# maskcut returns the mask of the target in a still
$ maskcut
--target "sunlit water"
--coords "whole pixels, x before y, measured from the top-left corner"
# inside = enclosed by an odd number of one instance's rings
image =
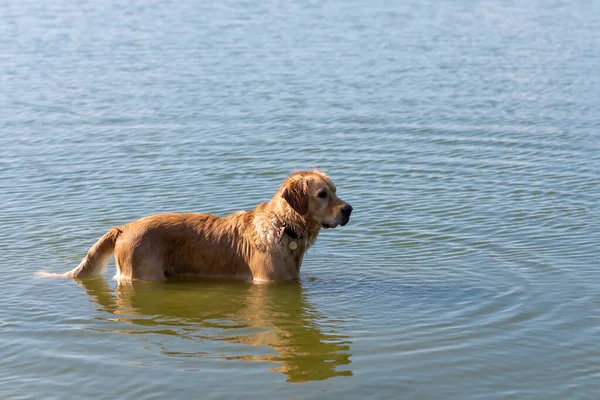
[[[244,398],[248,399],[483,398],[596,398],[600,390],[600,122],[599,8],[595,2],[409,1],[249,2],[234,0],[222,2],[21,1],[0,3],[0,255],[3,283],[0,292],[0,398]],[[340,196],[355,206],[350,225],[323,233],[305,259],[300,283],[260,285],[223,281],[188,281],[116,285],[112,263],[105,278],[84,282],[36,278],[35,271],[64,272],[73,268],[93,243],[111,227],[155,212],[194,211],[223,215],[267,201],[290,171],[317,166],[332,175]]]

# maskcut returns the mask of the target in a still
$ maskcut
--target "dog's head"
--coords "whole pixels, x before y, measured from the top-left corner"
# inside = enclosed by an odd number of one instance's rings
[[[352,211],[352,207],[336,195],[336,187],[327,175],[318,171],[314,170],[297,172],[291,175],[282,186],[280,190],[281,196],[293,210],[303,218],[310,225],[317,224],[322,227],[327,228],[334,228],[339,225],[343,226],[348,223]]]

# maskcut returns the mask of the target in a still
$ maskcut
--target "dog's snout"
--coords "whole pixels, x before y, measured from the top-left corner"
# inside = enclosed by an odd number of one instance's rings
[[[345,203],[343,207],[341,209],[342,219],[341,226],[345,226],[349,221],[350,217],[351,214],[353,209],[352,206],[347,203]]]
[[[353,208],[350,204],[346,203],[342,208],[341,210],[343,215],[349,217],[353,210]]]

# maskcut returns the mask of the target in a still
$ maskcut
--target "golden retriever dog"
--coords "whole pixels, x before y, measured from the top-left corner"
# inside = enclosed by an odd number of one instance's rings
[[[79,265],[71,271],[58,276],[81,279],[100,275],[105,271],[110,257],[114,252],[117,271],[115,278],[130,280],[164,280],[170,277],[183,275],[219,278],[233,278],[260,281],[287,281],[297,279],[305,252],[315,241],[321,228],[332,228],[348,224],[353,207],[336,196],[336,188],[330,178],[322,172],[314,170],[296,172],[289,176],[269,202],[260,204],[254,210],[247,212],[241,211],[223,218],[208,214],[196,213],[171,213],[148,216],[119,227],[112,228],[93,245]]]

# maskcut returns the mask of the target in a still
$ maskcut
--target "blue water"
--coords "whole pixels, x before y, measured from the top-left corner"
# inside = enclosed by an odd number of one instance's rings
[[[329,1],[325,2],[131,2],[53,1],[0,3],[0,258],[3,282],[0,292],[0,398],[156,398],[257,399],[520,398],[535,399],[596,398],[600,388],[600,248],[600,93],[599,4],[595,2],[456,1],[448,2]],[[304,260],[300,282],[269,285],[215,281],[117,284],[112,263],[105,277],[85,282],[37,278],[35,271],[65,272],[75,267],[91,245],[110,228],[158,211],[204,212],[225,215],[269,199],[290,171],[315,167],[330,173],[341,197],[355,207],[348,226],[323,232]]]

